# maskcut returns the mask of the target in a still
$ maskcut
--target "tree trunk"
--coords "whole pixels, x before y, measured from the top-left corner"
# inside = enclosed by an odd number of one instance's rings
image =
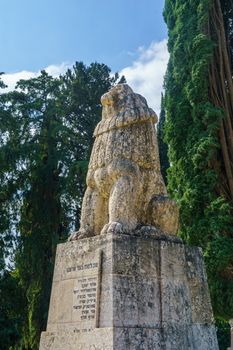
[[[223,174],[218,174],[220,178],[225,177],[227,181],[223,181],[222,185],[224,189],[219,186],[219,195],[225,194],[226,199],[233,203],[233,83],[232,79],[230,49],[228,46],[224,24],[224,20],[220,0],[214,0],[212,8],[210,12],[209,25],[209,35],[216,44],[216,48],[214,50],[214,57],[211,64],[209,76],[210,82],[210,100],[215,106],[221,108],[224,112],[224,117],[220,125],[219,137],[221,148],[221,165],[220,170]]]

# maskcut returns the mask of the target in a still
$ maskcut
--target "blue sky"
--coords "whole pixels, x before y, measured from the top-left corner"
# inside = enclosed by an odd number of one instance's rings
[[[10,85],[13,80],[19,77],[25,78],[47,67],[50,73],[55,75],[63,71],[70,65],[76,61],[82,61],[87,64],[94,61],[106,63],[113,71],[123,71],[125,75],[129,74],[131,85],[142,93],[140,89],[144,66],[152,62],[157,57],[164,55],[162,59],[163,63],[167,60],[165,39],[167,35],[166,28],[162,15],[164,0],[24,0],[1,0],[0,43],[0,71],[6,72],[6,81]],[[132,77],[135,71],[138,77]],[[146,90],[150,90],[149,82]],[[155,80],[159,78],[155,76]]]

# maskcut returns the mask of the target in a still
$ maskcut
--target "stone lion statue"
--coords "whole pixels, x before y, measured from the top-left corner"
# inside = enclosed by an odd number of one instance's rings
[[[95,140],[90,160],[87,176],[87,188],[83,199],[81,217],[80,230],[71,235],[70,240],[83,238],[111,232],[120,233],[131,233],[140,225],[148,225],[155,226],[170,234],[175,234],[178,226],[178,210],[174,202],[168,198],[163,179],[161,174],[155,126],[157,115],[148,105],[144,97],[133,92],[127,84],[118,84],[101,97],[101,102],[103,107],[101,120],[94,131]]]

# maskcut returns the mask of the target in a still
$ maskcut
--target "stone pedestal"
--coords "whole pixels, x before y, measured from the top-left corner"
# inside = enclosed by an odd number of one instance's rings
[[[185,246],[176,237],[138,235],[132,236],[108,234],[58,245],[57,251],[47,330],[41,334],[40,350],[166,350],[217,350],[218,346],[214,327],[206,277],[201,250]]]

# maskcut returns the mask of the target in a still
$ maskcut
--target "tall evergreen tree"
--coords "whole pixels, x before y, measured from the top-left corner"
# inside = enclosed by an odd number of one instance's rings
[[[18,226],[19,237],[17,247],[15,266],[19,279],[19,284],[25,296],[25,322],[22,329],[24,340],[24,348],[29,349],[37,349],[41,330],[45,328],[47,317],[47,312],[50,294],[51,282],[56,244],[62,239],[67,231],[63,221],[63,213],[60,201],[61,189],[60,173],[62,169],[59,163],[63,151],[58,147],[61,141],[62,117],[59,107],[60,88],[61,84],[60,80],[51,78],[46,72],[42,71],[41,75],[37,78],[19,82],[17,86],[20,91],[13,94],[10,104],[14,109],[13,114],[21,118],[22,130],[20,144],[20,157],[17,161],[20,182],[17,189],[20,193],[21,202],[19,214],[20,218]]]
[[[206,260],[211,294],[215,314],[228,319],[233,317],[233,228],[232,177],[233,165],[232,128],[233,118],[232,103],[233,99],[232,88],[232,9],[229,5],[232,1],[208,0],[197,0],[193,1],[179,0],[166,0],[164,15],[168,26],[170,59],[165,80],[166,88],[166,140],[169,145],[169,158],[171,163],[168,179],[170,190],[178,201],[181,208],[181,234],[184,239],[193,244],[202,246]]]
[[[12,246],[12,241],[10,233],[10,229],[14,220],[11,209],[13,205],[13,200],[15,189],[15,173],[16,169],[15,162],[15,157],[10,153],[14,148],[14,154],[17,153],[17,149],[18,145],[17,138],[13,131],[18,129],[18,120],[16,122],[5,106],[6,102],[4,91],[5,86],[0,78],[0,123],[1,127],[0,138],[0,160],[1,164],[0,171],[0,273],[5,267],[5,259]]]
[[[17,276],[13,276],[9,269],[9,264],[12,263],[11,259],[13,251],[13,244],[15,240],[11,233],[16,219],[14,212],[17,200],[15,181],[17,172],[16,167],[16,156],[18,145],[18,141],[14,131],[18,130],[19,124],[8,111],[5,105],[7,100],[4,93],[5,86],[0,78],[0,123],[1,127],[0,136],[0,159],[1,163],[0,172],[0,298],[1,302],[0,307],[0,349],[4,350],[8,350],[11,346],[20,341],[20,325],[23,321],[22,310],[23,310],[21,290],[17,288]]]

